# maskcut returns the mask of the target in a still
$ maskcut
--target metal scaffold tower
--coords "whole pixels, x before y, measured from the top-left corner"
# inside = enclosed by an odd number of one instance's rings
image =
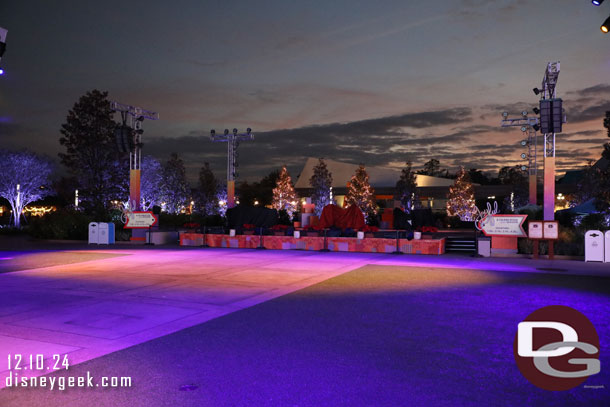
[[[251,132],[251,128],[247,128],[246,134],[238,134],[238,130],[234,128],[231,134],[228,129],[225,129],[223,135],[217,135],[215,130],[211,130],[210,138],[214,142],[227,142],[228,146],[227,173],[227,208],[231,208],[235,206],[235,180],[237,176],[236,168],[238,167],[237,160],[238,156],[237,149],[241,141],[253,140],[254,136]]]
[[[556,97],[556,88],[560,71],[560,62],[548,62],[543,78],[541,89],[535,88],[534,93],[541,95],[540,104],[540,126],[542,134],[544,134],[544,220],[554,220],[555,200],[555,167],[556,145],[556,134],[562,133],[562,124],[566,122],[564,111],[562,105],[562,99]]]
[[[522,132],[528,135],[527,140],[520,141],[522,145],[528,149],[527,153],[520,154],[523,159],[528,159],[528,167],[523,169],[528,169],[529,177],[529,204],[537,204],[537,185],[538,163],[537,154],[538,150],[537,131],[540,131],[544,138],[543,145],[544,169],[543,184],[544,196],[543,200],[544,214],[544,220],[553,220],[555,205],[555,158],[556,134],[562,133],[562,124],[566,122],[566,118],[562,105],[562,99],[556,97],[556,89],[560,68],[560,62],[549,62],[546,67],[541,88],[533,88],[535,95],[541,95],[539,106],[533,109],[535,114],[540,116],[534,118],[528,117],[528,112],[523,110],[521,118],[508,118],[508,112],[503,113],[502,127],[521,127]]]
[[[140,210],[140,189],[141,167],[141,156],[142,144],[141,140],[143,132],[142,125],[144,119],[156,120],[160,119],[158,113],[133,106],[111,101],[110,104],[112,110],[120,112],[122,120],[122,126],[117,128],[115,132],[119,149],[123,152],[129,152],[130,164],[130,195],[129,208],[133,211]]]

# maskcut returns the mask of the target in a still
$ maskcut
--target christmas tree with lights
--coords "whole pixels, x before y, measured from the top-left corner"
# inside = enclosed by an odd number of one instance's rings
[[[291,218],[298,207],[298,199],[287,170],[286,166],[283,166],[276,183],[276,186],[273,191],[272,207],[279,211],[283,209],[285,210]]]
[[[472,221],[476,215],[477,209],[475,204],[474,189],[467,172],[461,166],[454,184],[450,188],[447,204],[447,212],[449,216],[458,216],[463,221]]]
[[[374,199],[374,190],[369,183],[369,177],[366,171],[365,166],[361,164],[350,181],[345,199],[345,206],[349,207],[349,206],[354,205],[359,208],[367,219],[375,214],[376,205]]]

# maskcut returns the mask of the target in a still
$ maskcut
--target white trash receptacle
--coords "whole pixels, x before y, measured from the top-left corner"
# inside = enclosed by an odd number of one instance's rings
[[[98,244],[109,244],[109,230],[108,223],[98,223]]]
[[[604,235],[601,231],[597,230],[590,230],[585,233],[585,262],[594,261],[604,262]]]
[[[477,239],[478,253],[481,256],[486,257],[490,257],[491,255],[491,237],[478,237]]]
[[[98,244],[98,239],[99,235],[98,230],[98,223],[94,222],[90,222],[92,223],[89,223],[88,232],[88,243],[91,244]]]

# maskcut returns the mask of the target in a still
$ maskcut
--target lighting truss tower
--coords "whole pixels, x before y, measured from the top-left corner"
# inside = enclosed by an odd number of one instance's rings
[[[225,129],[223,135],[217,135],[215,130],[211,130],[211,134],[210,137],[213,142],[227,142],[228,146],[227,175],[227,208],[231,208],[235,206],[235,180],[237,176],[236,169],[238,167],[237,160],[237,149],[241,141],[253,140],[254,136],[251,132],[251,128],[248,128],[245,134],[238,134],[238,130],[234,128],[231,134],[228,129]]]
[[[562,132],[561,125],[566,122],[562,107],[561,99],[556,98],[556,88],[560,71],[560,62],[549,62],[545,70],[541,89],[534,89],[534,92],[541,95],[540,105],[541,107],[541,130],[544,136],[544,220],[554,220],[555,198],[555,170],[556,134]],[[545,125],[550,122],[550,126]]]
[[[134,143],[135,147],[129,151],[130,165],[130,199],[129,204],[130,210],[140,210],[140,189],[141,167],[141,154],[142,144],[141,140],[143,131],[142,124],[144,119],[156,120],[160,119],[158,113],[146,110],[141,108],[112,101],[111,106],[112,110],[120,112],[123,124],[127,124],[127,120],[130,119],[130,126],[134,131]]]
[[[527,141],[524,140],[520,143],[528,148],[528,152],[523,154],[522,153],[522,158],[527,158],[528,162],[527,171],[528,169],[529,192],[529,204],[536,205],[537,203],[537,177],[538,173],[537,152],[537,136],[536,129],[539,125],[539,118],[528,118],[528,112],[524,111],[523,110],[521,118],[508,118],[508,113],[504,111],[501,127],[520,127],[522,132],[528,134],[528,138]]]

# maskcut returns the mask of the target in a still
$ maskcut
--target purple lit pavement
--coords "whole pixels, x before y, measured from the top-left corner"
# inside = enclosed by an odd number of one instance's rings
[[[7,354],[44,354],[47,359],[54,354],[68,354],[72,365],[199,324],[215,318],[303,288],[375,261],[371,256],[329,256],[316,253],[210,249],[209,250],[94,250],[96,254],[116,252],[122,256],[116,257],[0,274],[0,347],[2,354],[0,360],[0,383],[4,388],[7,373]],[[15,257],[2,255],[4,263]]]
[[[60,253],[66,256],[66,263],[0,274],[0,383],[3,388],[8,371],[6,354],[44,354],[47,359],[54,354],[68,354],[71,366],[86,361],[197,325],[226,314],[293,292],[366,265],[417,266],[423,274],[434,269],[503,271],[593,275],[610,275],[610,264],[587,264],[583,262],[516,259],[480,259],[446,256],[395,256],[384,254],[344,253],[323,253],[300,251],[261,251],[241,249],[168,249],[118,248],[97,250],[78,250]],[[28,253],[0,252],[0,272],[3,264],[17,257],[34,256]],[[70,256],[91,254],[117,256],[71,263]]]

